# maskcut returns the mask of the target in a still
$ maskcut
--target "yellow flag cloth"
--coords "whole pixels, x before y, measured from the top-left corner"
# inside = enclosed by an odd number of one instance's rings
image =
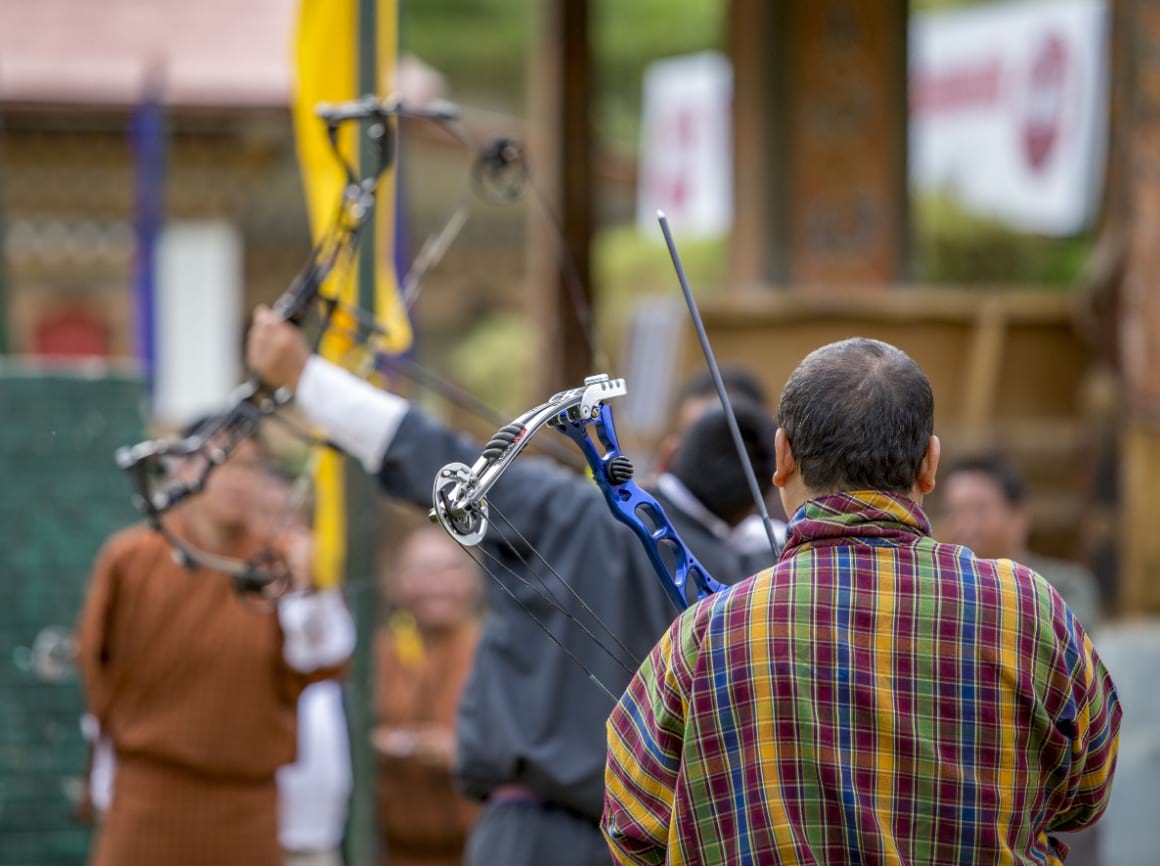
[[[295,50],[297,77],[292,107],[298,153],[313,238],[318,239],[329,227],[346,178],[331,150],[324,125],[314,113],[319,102],[339,102],[358,98],[358,25],[357,0],[301,0]],[[374,315],[387,329],[389,335],[377,344],[382,351],[401,353],[409,348],[412,338],[409,320],[398,290],[394,261],[395,178],[393,167],[379,181],[373,230],[362,241],[375,244],[376,277]],[[320,587],[339,584],[344,569],[346,526],[343,460],[339,454],[328,452],[321,454],[315,469],[315,578]],[[378,96],[385,97],[392,91],[397,52],[397,0],[377,0],[377,26]],[[333,328],[319,347],[323,356],[341,363],[353,349],[354,335],[350,328]],[[355,268],[348,268],[334,274],[322,290],[354,306],[358,300]],[[341,149],[352,165],[358,166],[356,127],[348,123],[340,132]]]

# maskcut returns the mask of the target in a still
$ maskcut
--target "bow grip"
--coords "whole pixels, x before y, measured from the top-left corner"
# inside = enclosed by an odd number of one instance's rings
[[[580,447],[614,516],[631,529],[641,542],[666,591],[679,610],[689,607],[688,582],[692,579],[698,601],[726,587],[708,573],[680,537],[657,500],[631,479],[631,464],[621,452],[613,425],[611,407],[605,402],[591,419],[571,419],[567,413],[561,413],[554,425]],[[592,423],[605,452],[601,454],[586,429]]]

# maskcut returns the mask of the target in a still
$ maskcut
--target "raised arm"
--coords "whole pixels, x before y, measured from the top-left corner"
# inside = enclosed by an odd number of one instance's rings
[[[265,308],[257,308],[247,344],[247,363],[269,386],[291,388],[303,413],[341,448],[360,461],[368,473],[376,476],[385,495],[430,509],[436,472],[450,462],[475,463],[481,446],[412,406],[406,399],[379,389],[319,356],[313,355],[299,331]],[[541,522],[545,505],[561,497],[598,495],[592,486],[569,471],[543,461],[528,459],[516,465],[497,485],[490,499],[529,539]]]

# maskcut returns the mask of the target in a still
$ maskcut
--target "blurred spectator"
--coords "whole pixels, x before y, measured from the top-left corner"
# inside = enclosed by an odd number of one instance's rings
[[[989,559],[1011,559],[1027,566],[1048,580],[1087,629],[1098,624],[1101,614],[1098,588],[1093,575],[1080,564],[1031,553],[1027,546],[1031,523],[1023,480],[1008,462],[995,455],[983,455],[960,460],[951,466],[941,481],[940,539],[967,547],[979,557]]]
[[[657,470],[660,476],[654,481],[672,500],[675,505],[706,526],[739,553],[746,557],[763,556],[769,552],[769,541],[760,515],[752,514],[734,527],[724,527],[675,488],[669,471],[682,439],[692,424],[709,411],[720,408],[720,398],[710,371],[706,371],[688,379],[679,391],[673,415],[673,428],[658,447]],[[731,403],[748,401],[766,410],[766,394],[757,377],[743,367],[726,365],[719,370]],[[785,518],[779,497],[772,494],[766,497],[766,505],[773,522],[775,537],[780,546],[785,542]]]
[[[78,629],[78,655],[89,710],[112,743],[117,763],[110,809],[90,861],[98,866],[234,866],[281,866],[283,856],[278,842],[276,769],[295,758],[297,700],[308,683],[337,675],[354,647],[354,626],[337,592],[284,597],[275,610],[258,611],[239,599],[228,576],[203,567],[179,566],[164,538],[141,525],[114,535],[100,553]],[[203,492],[170,516],[171,529],[200,549],[220,556],[244,558],[262,549],[262,540],[250,528],[258,479],[263,471],[262,453],[254,440],[246,440],[211,474]],[[194,458],[177,470],[186,480],[200,468]]]
[[[462,862],[464,845],[478,809],[457,792],[452,772],[456,746],[455,723],[460,695],[472,664],[480,629],[479,616],[482,598],[479,573],[458,545],[438,527],[423,527],[410,536],[402,548],[389,593],[395,609],[377,639],[378,675],[377,722],[373,741],[380,757],[379,790],[380,815],[389,866],[451,866]]]
[[[708,410],[720,406],[720,399],[711,373],[707,371],[688,379],[679,390],[673,416],[672,429],[659,446],[657,461],[658,473],[667,471],[683,436],[690,426]],[[766,407],[766,394],[757,378],[746,369],[736,366],[725,365],[720,368],[721,376],[731,402],[740,399],[747,400],[761,407]]]

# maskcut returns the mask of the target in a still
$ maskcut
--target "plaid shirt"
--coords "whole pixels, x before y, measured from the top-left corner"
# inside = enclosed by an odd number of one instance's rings
[[[1077,619],[1043,579],[1017,563],[977,559],[968,549],[934,542],[924,513],[906,498],[860,491],[810,501],[794,516],[779,564],[691,608],[679,617],[640,668],[609,720],[604,832],[620,864],[1059,864],[1067,848],[1046,834],[1083,827],[1098,819],[1107,801],[1117,748],[1120,710],[1113,684]]]

